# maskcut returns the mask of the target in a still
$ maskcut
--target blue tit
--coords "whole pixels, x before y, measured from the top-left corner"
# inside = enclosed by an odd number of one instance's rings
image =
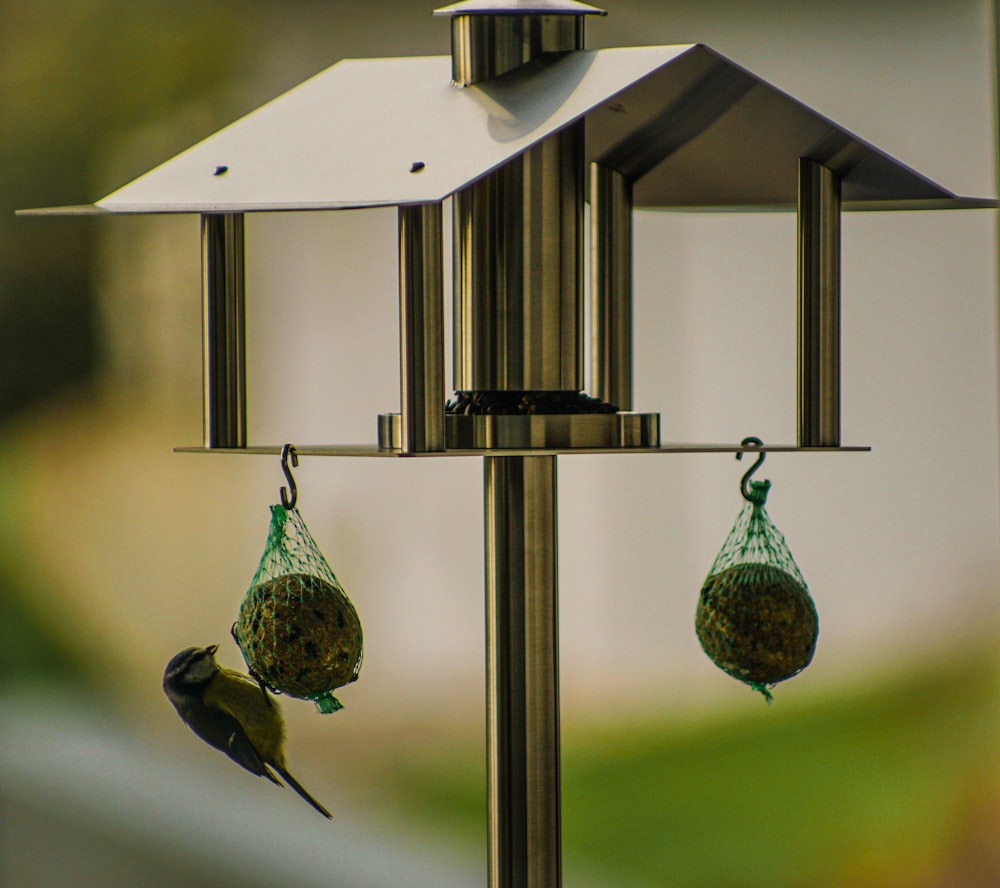
[[[174,656],[165,668],[163,690],[185,723],[204,741],[227,754],[234,761],[255,775],[266,777],[277,785],[282,785],[275,772],[310,805],[327,818],[333,816],[304,789],[286,768],[284,752],[285,729],[282,715],[276,702],[263,687],[241,673],[220,667],[214,659],[218,644],[202,648],[190,647]]]

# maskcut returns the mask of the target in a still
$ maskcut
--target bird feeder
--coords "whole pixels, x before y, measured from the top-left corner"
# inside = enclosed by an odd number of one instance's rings
[[[586,50],[584,20],[604,11],[573,0],[469,0],[436,10],[451,26],[452,56],[353,60],[338,63],[88,207],[61,207],[27,212],[118,214],[184,213],[201,215],[204,369],[204,440],[189,451],[278,454],[281,444],[251,444],[247,419],[244,308],[244,213],[392,207],[398,208],[400,411],[373,418],[374,444],[296,443],[299,456],[480,458],[483,462],[487,617],[488,849],[491,887],[561,885],[557,558],[557,458],[563,453],[743,452],[744,444],[661,445],[659,414],[636,412],[632,396],[632,220],[635,209],[761,209],[796,213],[798,222],[797,440],[766,451],[845,451],[840,432],[840,215],[843,210],[953,209],[995,206],[996,202],[956,196],[705,45],[693,44]],[[453,402],[446,396],[442,212],[448,198],[453,216]],[[589,346],[591,375],[584,379],[584,355]],[[584,339],[586,306],[590,305],[589,344]]]

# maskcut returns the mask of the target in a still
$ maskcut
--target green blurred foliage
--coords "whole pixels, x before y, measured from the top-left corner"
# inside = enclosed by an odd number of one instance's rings
[[[61,684],[79,685],[88,683],[89,677],[80,670],[79,663],[51,633],[49,622],[30,608],[21,579],[9,572],[6,564],[0,564],[0,691],[8,690],[13,683],[18,685],[57,682]]]
[[[0,420],[92,375],[99,361],[91,267],[96,253],[97,226],[82,219],[16,219],[14,210],[39,206],[87,203],[213,130],[212,120],[203,133],[175,131],[160,158],[145,158],[138,167],[113,169],[114,182],[100,181],[105,154],[135,127],[160,119],[182,105],[214,94],[233,68],[234,50],[246,36],[240,22],[253,21],[249,3],[180,0],[0,0],[0,353]]]
[[[0,451],[6,456],[0,463],[0,539],[4,540],[0,552],[0,693],[9,690],[15,685],[34,685],[57,682],[79,687],[88,684],[89,677],[81,667],[82,659],[76,656],[56,635],[52,619],[45,616],[39,608],[37,591],[31,588],[33,549],[25,538],[18,520],[18,503],[26,493],[17,469],[17,449],[7,437],[0,437]]]
[[[1000,739],[1000,673],[995,643],[888,679],[815,697],[784,701],[694,718],[659,712],[641,721],[618,721],[604,729],[575,729],[571,718],[563,723],[563,855],[570,870],[598,874],[597,884],[688,888],[862,886],[992,885],[1000,873],[996,835],[1000,782],[996,753]],[[400,764],[391,785],[398,802],[442,831],[481,844],[485,835],[485,771],[480,750],[435,749]]]
[[[0,423],[66,389],[87,384],[100,364],[93,272],[101,223],[94,219],[27,218],[14,216],[17,209],[90,202],[235,116],[230,108],[216,107],[218,119],[206,119],[204,133],[176,126],[160,138],[161,157],[132,158],[117,147],[137,128],[151,124],[193,101],[209,102],[232,72],[237,50],[246,37],[248,3],[163,0],[0,0],[0,305]],[[0,475],[4,545],[0,551],[0,685],[45,681],[86,685],[90,680],[80,651],[71,650],[40,604],[52,597],[32,588],[32,572],[25,558],[33,548],[21,538],[17,522],[19,489],[16,445],[5,437]]]

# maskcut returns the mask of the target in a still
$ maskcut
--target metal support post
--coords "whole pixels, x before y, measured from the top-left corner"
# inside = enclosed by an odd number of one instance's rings
[[[440,203],[398,207],[399,252],[401,437],[401,451],[411,453],[444,450],[444,357],[442,243],[442,209]]]
[[[800,447],[840,446],[840,232],[841,187],[839,177],[830,169],[815,161],[800,158],[798,168],[798,442]]]
[[[503,167],[454,194],[454,388],[460,391],[539,390],[580,391],[583,387],[582,261],[583,155],[583,128],[574,125],[540,142]]]
[[[592,163],[590,195],[591,205],[591,239],[590,243],[592,304],[591,318],[592,360],[591,394],[626,411],[632,410],[633,339],[632,324],[632,183],[622,173],[598,163]]]
[[[247,444],[244,250],[244,217],[242,213],[202,214],[203,375],[204,445],[208,448],[244,448]]]
[[[452,40],[452,81],[462,87],[497,77],[548,52],[559,52],[582,48],[584,41],[584,15],[568,15],[518,14],[515,8],[506,14],[476,14],[454,15],[451,22]]]
[[[560,739],[559,718],[556,457],[484,457],[486,547],[488,821],[489,888],[559,888],[561,881]]]

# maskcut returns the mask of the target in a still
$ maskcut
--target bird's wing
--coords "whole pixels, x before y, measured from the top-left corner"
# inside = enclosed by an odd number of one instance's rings
[[[247,736],[242,726],[233,718],[233,730],[229,736],[225,751],[229,757],[248,770],[257,775],[266,777],[271,781],[280,786],[281,782],[262,759]]]
[[[261,692],[256,684],[248,681],[234,682],[231,675],[220,674],[206,690],[204,696],[204,704],[212,713],[216,738],[210,742],[247,770],[281,785],[268,766],[267,761],[249,737],[242,718],[257,719],[262,711],[270,719],[275,718],[275,711],[270,703],[261,701]]]

